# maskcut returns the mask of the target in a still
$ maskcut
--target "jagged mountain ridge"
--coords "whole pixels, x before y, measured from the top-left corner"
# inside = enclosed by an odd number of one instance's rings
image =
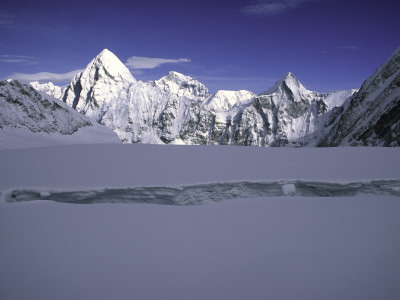
[[[78,113],[63,103],[53,98],[42,96],[37,90],[30,86],[15,80],[11,81],[0,81],[0,128],[22,128],[27,129],[32,132],[43,133],[57,133],[65,135],[71,135],[79,129],[88,126],[92,126],[92,122],[83,115]]]
[[[220,91],[212,96],[205,86],[193,78],[176,72],[171,72],[159,80],[145,83],[137,82],[115,55],[105,49],[95,59],[90,62],[86,69],[74,78],[62,98],[64,102],[98,122],[105,125],[115,131],[123,142],[136,142],[159,139],[165,143],[209,144],[256,145],[283,145],[291,143],[298,143],[297,139],[306,134],[310,134],[319,115],[324,113],[326,106],[322,100],[326,95],[306,90],[294,75],[289,73],[275,85],[271,95],[265,94],[258,96],[248,91]]]
[[[356,146],[360,145],[369,146],[400,146],[400,48],[398,48],[388,60],[387,62],[377,69],[375,73],[368,78],[363,84],[358,92],[352,97],[346,100],[344,104],[328,115],[324,123],[320,125],[321,131],[317,137],[315,142],[317,146],[330,146],[347,145]]]
[[[34,81],[29,83],[32,87],[39,91],[51,96],[52,97],[61,100],[64,94],[67,87],[62,87],[55,85],[51,82],[45,83],[39,83],[38,81]]]
[[[259,95],[255,95],[248,91],[219,91],[211,96],[206,87],[195,79],[176,72],[171,72],[159,80],[144,83],[137,82],[118,58],[108,50],[103,50],[88,66],[85,70],[73,79],[64,95],[63,100],[79,111],[116,132],[122,141],[127,143],[136,142],[161,141],[165,143],[192,144],[219,144],[269,146],[298,145],[316,144],[316,140],[323,141],[322,132],[326,133],[330,125],[342,112],[356,90],[340,91],[329,94],[308,91],[292,73],[288,73],[272,87]],[[333,144],[318,142],[320,146],[341,144]],[[102,73],[99,77],[100,69]]]

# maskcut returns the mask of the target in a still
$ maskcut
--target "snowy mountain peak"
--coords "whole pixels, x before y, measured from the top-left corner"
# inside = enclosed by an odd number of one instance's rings
[[[99,57],[103,57],[112,56],[116,57],[114,53],[113,53],[109,50],[105,48],[105,49],[102,50],[98,55]]]
[[[128,90],[129,86],[137,82],[128,69],[111,51],[105,49],[100,53],[86,66],[85,70],[75,76],[66,90],[62,100],[80,112],[84,113],[91,118],[97,121],[101,118],[101,110],[106,108],[113,99],[120,98],[120,93]]]
[[[172,80],[179,82],[180,81],[188,81],[193,80],[193,78],[189,76],[183,74],[175,71],[171,71],[164,77],[167,77]]]
[[[89,64],[84,72],[89,69],[89,71],[94,68],[99,70],[100,68],[104,69],[105,73],[115,81],[136,82],[136,79],[132,75],[127,67],[119,60],[117,56],[107,49],[102,50]]]
[[[289,89],[290,91],[295,92],[299,90],[304,91],[302,90],[306,90],[302,84],[300,82],[291,72],[288,72],[288,73],[276,82],[274,86],[273,86],[263,93],[261,94],[272,94],[281,91],[285,89]]]
[[[301,102],[302,100],[306,100],[310,101],[315,98],[322,98],[326,95],[307,90],[294,75],[290,72],[289,72],[275,83],[276,84],[261,94],[262,95],[276,95],[280,100],[288,101]]]
[[[153,83],[164,91],[179,96],[184,96],[190,98],[206,98],[210,96],[208,89],[201,83],[197,80],[189,76],[179,73],[175,71],[171,71],[166,75]]]

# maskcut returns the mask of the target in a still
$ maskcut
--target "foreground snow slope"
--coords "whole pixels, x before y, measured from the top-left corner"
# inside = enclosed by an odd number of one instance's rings
[[[207,299],[211,300],[230,299],[268,299],[307,300],[311,299],[340,300],[396,300],[400,292],[398,281],[400,265],[400,238],[398,231],[400,224],[400,203],[398,198],[367,197],[363,198],[280,198],[238,200],[199,206],[175,206],[132,204],[75,205],[44,202],[0,205],[0,298],[9,300],[34,299],[80,300],[93,299],[99,300],[152,299]]]
[[[365,300],[396,299],[400,292],[398,277],[400,266],[400,202],[398,197],[355,194],[356,197],[268,197],[231,200],[213,204],[188,206],[135,204],[104,204],[76,205],[42,201],[0,203],[0,299],[78,299],[117,299],[229,299],[346,300],[361,299]],[[218,146],[108,145],[74,145],[0,151],[0,190],[44,187],[41,194],[51,190],[74,190],[85,195],[88,189],[110,187],[164,186],[163,191],[169,191],[167,187],[213,182],[241,181],[310,180],[330,182],[399,179],[400,148],[270,148]],[[290,193],[292,186],[284,184],[282,189]],[[167,193],[155,194],[155,198],[164,198]]]

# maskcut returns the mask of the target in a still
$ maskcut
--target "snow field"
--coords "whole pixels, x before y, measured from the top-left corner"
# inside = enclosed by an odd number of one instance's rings
[[[259,299],[396,300],[399,294],[400,246],[399,155],[400,148],[280,148],[147,145],[93,144],[89,145],[68,145],[6,150],[0,150],[0,190],[4,199],[0,204],[0,299],[14,300],[33,299],[122,299]],[[205,205],[150,205],[146,203],[114,204],[95,201],[132,199],[132,195],[144,202],[157,203],[177,197],[177,204],[201,204],[229,200]],[[92,205],[75,205],[68,203],[55,203],[57,197],[62,202],[83,199]],[[318,197],[327,192],[330,197]]]
[[[400,198],[374,196],[376,197],[336,198],[273,197],[226,201],[209,205],[179,206],[136,204],[108,204],[76,205],[39,201],[0,205],[0,299],[97,299],[271,299],[306,300],[311,299],[344,300],[363,299],[367,300],[396,299],[400,292],[398,272],[400,268],[400,237],[397,232],[400,225]]]

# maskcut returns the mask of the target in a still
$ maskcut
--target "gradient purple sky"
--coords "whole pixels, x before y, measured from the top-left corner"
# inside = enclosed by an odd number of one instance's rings
[[[257,93],[264,91],[290,70],[308,89],[324,92],[342,89],[357,88],[400,46],[398,15],[400,4],[398,0],[351,1],[347,0],[283,0],[181,1],[177,0],[165,1],[156,0],[136,1],[27,1],[3,0],[0,9],[0,78],[19,77],[29,80],[52,81],[59,85],[66,84],[76,71],[84,68],[102,49],[107,48],[129,65],[132,73],[139,80],[155,80],[172,70],[192,76],[204,83],[213,92],[219,89],[247,89]],[[41,72],[47,72],[46,76],[30,75]]]

